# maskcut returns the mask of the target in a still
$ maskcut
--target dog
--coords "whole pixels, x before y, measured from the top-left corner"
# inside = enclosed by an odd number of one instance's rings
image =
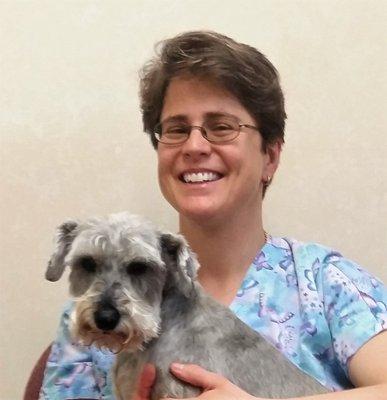
[[[204,292],[197,280],[198,261],[182,236],[157,229],[149,222],[139,217],[125,212],[111,215],[105,218],[92,218],[82,222],[72,220],[64,222],[56,229],[56,246],[46,271],[46,280],[57,281],[62,275],[66,266],[70,267],[70,292],[75,301],[73,316],[72,334],[84,344],[107,348],[117,354],[113,374],[114,388],[117,399],[130,400],[135,392],[139,375],[146,361],[156,365],[156,378],[151,395],[151,400],[157,400],[163,397],[185,398],[199,395],[201,390],[175,378],[169,371],[171,362],[194,363],[222,375],[251,395],[268,398],[295,397],[315,394],[326,393],[327,389],[290,362],[277,350],[256,332],[241,321],[226,307],[217,302]]]

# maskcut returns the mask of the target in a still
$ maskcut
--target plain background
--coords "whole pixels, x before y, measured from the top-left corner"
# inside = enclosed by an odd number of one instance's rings
[[[176,214],[161,197],[156,178],[156,155],[142,131],[138,102],[138,69],[153,53],[153,43],[186,30],[212,29],[254,46],[267,55],[280,71],[287,104],[288,119],[283,157],[279,171],[265,201],[265,227],[272,234],[319,242],[337,249],[383,279],[387,278],[387,223],[386,48],[387,1],[215,1],[211,0],[161,1],[53,1],[0,1],[1,191],[1,355],[1,399],[20,399],[30,370],[41,352],[54,337],[61,309],[67,297],[67,278],[55,284],[46,282],[43,277],[47,260],[51,252],[54,228],[68,217],[84,217],[126,210],[145,215],[169,229],[176,229]]]

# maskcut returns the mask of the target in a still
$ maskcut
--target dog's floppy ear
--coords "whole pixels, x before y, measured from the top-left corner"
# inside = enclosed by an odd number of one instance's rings
[[[162,258],[166,265],[168,271],[166,288],[174,287],[186,297],[190,297],[193,292],[193,283],[197,276],[197,272],[199,265],[195,255],[189,247],[184,238],[180,235],[168,233],[162,233],[160,237],[160,241]]]
[[[46,279],[50,281],[55,281],[59,280],[62,275],[64,271],[65,265],[64,261],[72,242],[76,235],[76,228],[78,227],[78,223],[73,220],[69,220],[59,225],[56,231],[55,240],[55,249],[49,261],[45,275]]]

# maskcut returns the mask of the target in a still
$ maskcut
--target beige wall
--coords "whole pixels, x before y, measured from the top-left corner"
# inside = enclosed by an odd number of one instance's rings
[[[386,88],[385,25],[387,6],[386,1],[226,1],[224,6],[214,0],[158,1],[4,1],[0,2],[1,105],[0,110],[1,144],[1,345],[1,399],[19,399],[31,367],[42,350],[54,337],[60,311],[66,296],[66,280],[56,284],[45,282],[42,275],[50,252],[54,227],[66,217],[82,217],[127,209],[147,216],[169,228],[176,227],[176,215],[161,198],[155,175],[155,155],[141,129],[137,95],[137,70],[151,54],[154,42],[184,30],[204,28],[217,30],[261,49],[280,70],[287,101],[288,119],[286,144],[281,168],[267,197],[265,208],[265,223],[269,232],[320,242],[335,247],[385,280],[387,276],[387,187]]]

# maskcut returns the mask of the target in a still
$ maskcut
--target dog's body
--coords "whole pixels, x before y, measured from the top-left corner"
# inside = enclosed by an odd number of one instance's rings
[[[136,217],[123,213],[100,220],[90,220],[85,223],[68,222],[58,227],[57,248],[50,261],[46,276],[50,280],[58,280],[66,264],[71,266],[70,289],[76,300],[74,335],[85,342],[119,351],[113,373],[117,399],[130,400],[136,388],[137,379],[145,362],[154,363],[158,372],[152,392],[152,400],[164,397],[192,397],[198,394],[199,390],[176,379],[169,371],[171,362],[194,363],[224,376],[251,395],[269,398],[294,397],[328,392],[326,388],[302,372],[257,333],[237,318],[231,311],[208,296],[196,281],[197,261],[181,236],[161,232]]]
[[[327,392],[325,388],[316,381],[303,373],[277,350],[253,330],[235,317],[232,312],[206,295],[200,287],[196,286],[196,297],[188,299],[176,293],[171,293],[163,302],[161,312],[161,332],[159,337],[150,343],[141,354],[119,354],[115,374],[123,394],[122,399],[130,399],[124,395],[133,391],[137,379],[128,379],[128,363],[133,367],[133,357],[137,359],[140,367],[144,361],[156,364],[157,370],[157,379],[152,394],[152,400],[157,400],[165,396],[180,398],[197,396],[198,390],[175,379],[168,371],[171,362],[195,363],[209,370],[219,373],[250,394],[261,397],[274,398],[296,397]]]

